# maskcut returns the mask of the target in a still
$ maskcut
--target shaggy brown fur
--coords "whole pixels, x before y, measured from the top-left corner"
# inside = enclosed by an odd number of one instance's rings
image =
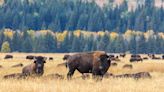
[[[79,53],[69,56],[69,58],[68,58],[66,63],[65,63],[69,70],[69,72],[67,74],[67,78],[70,79],[74,73],[75,70],[77,70],[81,73],[83,74],[84,73],[92,73],[93,76],[102,76],[106,73],[110,66],[111,60],[110,62],[109,56],[105,53],[107,52],[101,51],[94,51],[96,52],[83,53]]]

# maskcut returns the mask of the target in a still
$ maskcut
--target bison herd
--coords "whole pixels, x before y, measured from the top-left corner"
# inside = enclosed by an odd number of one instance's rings
[[[118,63],[116,63],[122,60],[119,58],[125,58],[126,56],[126,54],[115,55],[107,53],[104,51],[95,51],[91,52],[86,52],[69,55],[68,54],[64,55],[63,60],[66,62],[58,64],[57,67],[65,65],[68,70],[67,77],[68,80],[72,79],[72,75],[73,76],[75,71],[77,70],[78,72],[82,74],[82,78],[84,79],[88,77],[89,77],[88,73],[92,74],[92,78],[95,79],[99,78],[98,79],[102,80],[103,77],[110,78],[108,77],[117,78],[132,78],[136,79],[145,78],[151,78],[151,75],[147,72],[141,72],[132,74],[128,74],[114,75],[110,73],[107,72],[110,67],[114,67],[118,66]],[[29,77],[29,76],[33,76],[38,77],[43,75],[44,73],[44,64],[45,64],[47,60],[53,61],[54,60],[53,57],[49,57],[37,56],[29,55],[25,57],[27,58],[25,59],[32,60],[33,60],[33,63],[29,64],[30,65],[25,66],[21,63],[11,66],[14,67],[23,67],[21,73],[15,73],[7,75],[4,76],[5,79],[12,78],[18,78],[16,79],[24,78],[22,79]],[[163,58],[157,57],[153,54],[148,54],[147,57],[141,57],[141,56],[137,54],[134,54],[130,56],[130,62],[139,62],[139,61],[143,62],[143,60],[152,59],[164,59],[164,55],[161,57]],[[61,75],[57,73],[53,74],[50,74],[43,77],[47,77],[59,79],[64,79],[64,75]],[[133,69],[133,65],[131,64],[126,64],[122,66],[122,69]],[[14,57],[11,55],[7,55],[3,58],[6,59],[11,59]],[[4,67],[0,65],[0,69]]]

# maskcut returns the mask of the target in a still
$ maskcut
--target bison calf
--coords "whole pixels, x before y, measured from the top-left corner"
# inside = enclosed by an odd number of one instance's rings
[[[53,57],[49,57],[49,60],[53,60]]]

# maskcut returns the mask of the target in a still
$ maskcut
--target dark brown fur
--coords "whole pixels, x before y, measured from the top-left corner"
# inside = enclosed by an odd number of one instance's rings
[[[7,55],[3,58],[6,59],[12,59],[14,57],[11,55]]]
[[[26,59],[27,59],[31,60],[35,58],[36,57],[32,55],[28,55],[27,57],[26,55]]]
[[[136,79],[147,78],[152,78],[152,77],[149,72],[141,72],[132,74],[128,74],[116,75],[112,77],[114,78],[132,78]]]
[[[49,60],[53,60],[53,57],[49,57]]]
[[[84,53],[80,53],[73,55],[69,56],[68,61],[67,59],[66,66],[68,67],[69,71],[67,74],[67,78],[70,79],[74,73],[75,70],[77,70],[81,73],[83,74],[84,73],[92,73],[93,76],[102,76],[106,73],[110,66],[111,61],[108,59],[109,57],[105,52],[101,51],[95,51],[97,52]]]
[[[136,54],[132,55],[131,54],[130,62],[133,62],[137,61],[137,62],[141,61],[142,62],[143,61],[140,55],[134,55]]]
[[[143,57],[143,60],[148,60],[148,57]]]
[[[164,55],[162,55],[162,59],[164,59]]]

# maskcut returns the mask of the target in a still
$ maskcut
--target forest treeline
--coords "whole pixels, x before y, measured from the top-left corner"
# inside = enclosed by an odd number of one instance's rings
[[[110,0],[109,4],[104,5],[104,7],[100,7],[94,2],[83,2],[86,0],[4,0],[4,4],[0,6],[0,29],[10,28],[10,29],[23,31],[31,29],[34,30],[39,30],[48,29],[53,31],[54,32],[62,32],[66,30],[72,31],[80,29],[80,30],[93,31],[95,32],[100,31],[113,31],[123,33],[128,29],[133,30],[145,32],[148,30],[153,30],[156,32],[164,32],[164,19],[163,14],[164,16],[164,10],[162,7],[160,8],[154,6],[154,0],[145,0],[145,4],[144,5],[140,5],[133,11],[128,11],[128,6],[126,0],[125,0],[123,4],[114,7],[113,3],[112,5],[112,0]]]
[[[101,31],[97,32],[90,32],[79,30],[72,31],[54,32],[50,30],[41,30],[39,31],[29,30],[21,32],[22,31],[14,31],[10,29],[5,29],[1,31],[0,32],[0,44],[1,52],[50,52],[62,52],[79,52],[90,51],[101,50],[113,53],[126,53],[124,52],[133,53],[164,53],[164,33],[156,33],[152,30],[150,30],[146,32],[142,32],[138,31],[128,30],[124,33],[121,34],[116,32],[110,32],[106,31],[106,32]]]

